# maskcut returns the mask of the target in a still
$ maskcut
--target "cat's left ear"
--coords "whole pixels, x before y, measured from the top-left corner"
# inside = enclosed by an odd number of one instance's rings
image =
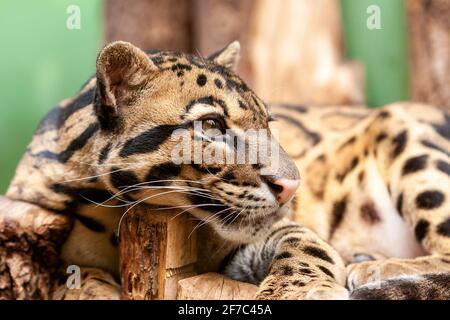
[[[218,64],[235,71],[238,65],[240,57],[240,44],[238,41],[234,41],[227,46],[221,50],[209,56],[208,55],[208,59]]]

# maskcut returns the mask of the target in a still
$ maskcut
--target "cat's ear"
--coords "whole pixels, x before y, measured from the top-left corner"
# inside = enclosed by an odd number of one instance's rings
[[[218,64],[235,71],[238,65],[240,57],[240,44],[238,41],[234,41],[227,46],[221,50],[209,56],[208,55],[208,59],[213,61]]]
[[[146,53],[128,42],[118,41],[106,46],[100,53],[97,59],[96,67],[97,85],[97,91],[95,99],[95,106],[97,114],[102,125],[107,126],[109,120],[116,119],[125,108],[133,104],[139,97],[142,91],[148,84],[157,69]]]

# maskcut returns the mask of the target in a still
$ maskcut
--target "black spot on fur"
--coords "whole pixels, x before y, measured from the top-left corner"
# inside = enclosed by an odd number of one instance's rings
[[[443,153],[450,157],[450,151],[441,146],[438,145],[428,140],[422,140],[421,143],[423,145],[426,147],[431,148],[438,151]]]
[[[190,65],[178,63],[178,64],[173,65],[171,69],[172,69],[173,72],[176,72],[178,77],[184,75],[184,71],[191,71],[192,69],[192,67]]]
[[[171,135],[174,130],[184,128],[186,128],[190,125],[186,123],[179,125],[168,125],[168,124],[157,126],[148,130],[137,136],[127,141],[124,145],[119,154],[122,158],[130,156],[136,154],[140,154],[152,152],[157,150],[159,146],[167,140]]]
[[[274,260],[279,260],[289,258],[293,257],[292,256],[292,254],[286,251],[283,252],[279,254],[274,257]]]
[[[437,163],[437,169],[446,174],[450,176],[450,164],[447,162],[440,160],[438,160]]]
[[[416,204],[417,208],[429,210],[437,208],[441,206],[445,199],[445,198],[444,194],[440,191],[435,190],[431,190],[429,191],[425,191],[419,194],[416,198]]]
[[[450,140],[450,114],[445,113],[444,116],[444,122],[441,124],[434,124],[432,125],[435,130],[443,137],[449,140]]]
[[[408,138],[408,134],[406,130],[403,131],[393,138],[392,143],[393,143],[392,158],[396,158],[397,157],[405,150],[407,143]]]
[[[300,268],[299,271],[300,274],[308,274],[308,275],[312,273],[312,270],[308,268]]]
[[[450,237],[450,218],[447,219],[447,220],[441,223],[437,226],[437,233],[443,236]]]
[[[197,84],[201,87],[203,87],[207,82],[207,78],[204,74],[200,74],[197,78]]]
[[[223,168],[219,167],[208,167],[194,163],[190,165],[191,167],[200,172],[207,174],[212,174],[214,175],[220,173]]]
[[[109,199],[111,195],[108,191],[103,189],[87,188],[77,188],[62,184],[56,183],[49,186],[52,191],[56,193],[64,194],[72,198],[72,201],[66,202],[67,210],[73,210],[77,208],[79,204],[93,203],[100,203],[105,201]]]
[[[303,282],[299,280],[296,280],[292,282],[292,285],[299,287],[301,287],[305,286],[305,282]]]
[[[363,220],[372,225],[381,221],[381,219],[375,207],[375,204],[371,201],[363,204],[360,209],[361,216]]]
[[[167,162],[169,163],[165,163],[157,165],[151,168],[145,178],[145,181],[149,181],[166,180],[174,177],[179,175],[181,170],[180,166],[173,163]],[[161,182],[157,184],[160,185],[164,185],[167,183],[165,182]]]
[[[351,145],[356,142],[356,138],[357,137],[353,136],[344,143],[339,147],[338,151],[340,151],[347,147]]]
[[[215,79],[214,82],[215,86],[219,89],[222,89],[223,88],[223,84],[221,80],[217,79]]]
[[[427,234],[429,230],[429,222],[423,219],[420,219],[416,225],[414,230],[416,238],[420,243],[423,239],[424,239]]]
[[[112,185],[119,190],[122,190],[127,187],[135,185],[139,183],[139,181],[137,177],[133,172],[129,171],[120,171],[122,170],[116,167],[113,167],[110,176],[110,180]]]
[[[362,184],[364,180],[365,175],[365,171],[361,171],[358,175],[358,180],[359,184]]]
[[[398,196],[397,201],[396,207],[398,212],[400,216],[403,216],[403,199],[404,195],[403,192]]]
[[[379,112],[378,117],[384,119],[390,117],[391,115],[388,111],[384,110],[383,110]]]
[[[345,196],[344,198],[338,201],[333,204],[332,215],[332,219],[330,229],[330,237],[332,236],[342,221],[344,215],[346,210],[347,204],[347,197]]]
[[[241,101],[239,99],[239,107],[244,110],[247,110],[248,108],[248,106]]]
[[[292,276],[293,274],[293,268],[291,266],[287,265],[282,265],[284,266],[281,266],[280,270],[282,275],[287,276]]]
[[[310,246],[306,246],[302,249],[304,253],[314,257],[328,262],[334,264],[334,262],[330,256],[322,249],[317,247]]]
[[[375,139],[377,143],[379,143],[386,139],[388,137],[386,133],[382,132],[383,133],[379,133],[376,137],[376,139]]]
[[[327,275],[334,279],[334,276],[332,272],[327,268],[323,266],[318,266],[319,269]]]
[[[106,146],[101,149],[98,161],[99,164],[105,163],[104,162],[107,158],[111,149],[112,145],[111,143],[108,143]]]
[[[359,162],[359,158],[358,157],[354,157],[351,162],[348,168],[343,171],[344,172],[339,173],[336,175],[336,179],[340,182],[342,182],[351,171],[357,166]]]
[[[422,155],[420,156],[414,157],[407,160],[404,165],[402,169],[402,175],[405,175],[413,173],[422,170],[426,167],[428,158],[428,155]]]

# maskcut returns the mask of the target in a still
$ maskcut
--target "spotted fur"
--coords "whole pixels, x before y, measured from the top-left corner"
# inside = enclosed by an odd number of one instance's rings
[[[265,105],[233,72],[239,53],[239,45],[234,43],[208,58],[173,52],[152,51],[144,52],[128,43],[117,41],[104,48],[98,57],[96,74],[81,90],[77,97],[62,102],[42,120],[19,166],[7,193],[10,198],[30,202],[74,218],[73,229],[60,254],[67,263],[105,270],[117,276],[118,257],[115,234],[120,218],[129,205],[144,202],[158,210],[176,206],[191,206],[190,214],[209,223],[199,229],[199,272],[219,270],[236,279],[259,284],[258,299],[340,299],[349,297],[348,289],[354,290],[353,298],[375,297],[377,292],[369,293],[373,279],[369,271],[377,267],[384,287],[404,283],[394,280],[400,274],[412,274],[406,281],[419,290],[441,287],[450,266],[448,262],[450,227],[448,212],[448,181],[450,168],[449,116],[431,107],[413,104],[396,104],[377,111],[360,108],[309,107],[285,105],[273,106],[271,115]],[[269,159],[261,159],[254,165],[184,164],[174,163],[170,156],[176,144],[171,133],[179,129],[190,130],[192,139],[196,138],[192,128],[193,121],[210,117],[238,134],[247,129],[268,129],[270,120],[277,119],[271,127],[279,130],[280,140],[287,153],[280,149],[280,164],[275,176],[290,179],[299,179],[297,167],[302,170],[303,183],[292,203],[278,204],[272,176],[263,176],[260,171],[269,164]],[[402,290],[391,289],[389,298],[409,298]],[[295,224],[285,216],[292,209]],[[202,150],[209,144],[203,141]],[[223,148],[234,147],[224,143]]]
[[[295,221],[310,228],[337,250],[348,266],[348,288],[355,291],[352,298],[427,299],[448,299],[448,283],[443,285],[450,273],[450,264],[445,263],[450,252],[450,134],[450,115],[431,106],[414,103],[397,103],[378,109],[372,110],[361,107],[299,107],[276,105],[271,108],[272,114],[280,120],[272,124],[273,129],[279,128],[281,143],[300,169],[303,182],[296,195]],[[310,136],[321,136],[317,142]],[[371,291],[378,284],[377,290]]]

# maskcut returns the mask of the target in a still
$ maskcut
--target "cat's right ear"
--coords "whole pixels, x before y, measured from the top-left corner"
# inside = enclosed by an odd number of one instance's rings
[[[97,90],[95,100],[95,109],[101,125],[104,128],[114,126],[123,114],[129,111],[128,110],[139,97],[143,89],[146,88],[157,68],[153,63],[145,52],[130,43],[121,41],[117,41],[106,46],[100,53],[97,59],[96,67],[97,83]]]

